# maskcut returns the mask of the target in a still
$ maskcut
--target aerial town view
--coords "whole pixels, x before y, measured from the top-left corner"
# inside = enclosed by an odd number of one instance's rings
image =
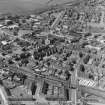
[[[105,0],[67,0],[69,1],[58,4],[55,3],[51,4],[55,0],[48,0],[44,6],[36,9],[34,11],[30,10],[30,13],[25,14],[25,11],[23,14],[5,13],[0,13],[0,105],[105,105]]]

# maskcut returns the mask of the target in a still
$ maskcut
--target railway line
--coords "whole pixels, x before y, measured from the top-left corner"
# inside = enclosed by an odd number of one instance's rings
[[[71,88],[77,89],[77,88],[82,91],[86,93],[92,94],[96,96],[103,97],[101,98],[105,99],[105,91],[101,90],[98,88],[96,88],[96,83],[93,81],[87,80],[83,78],[79,77],[76,79],[81,82],[79,83],[81,84],[76,85],[78,84],[68,83],[71,81],[67,81],[62,79],[49,76],[47,76],[40,74],[34,72],[26,69],[20,68],[18,68],[10,66],[9,69],[11,71],[17,73],[22,73],[28,76],[27,77],[27,78],[33,81],[37,81],[44,80],[50,83],[52,83],[56,86],[61,87],[63,86],[67,88],[68,89],[73,89]],[[94,86],[92,86],[93,83]],[[84,80],[83,82],[81,81]]]

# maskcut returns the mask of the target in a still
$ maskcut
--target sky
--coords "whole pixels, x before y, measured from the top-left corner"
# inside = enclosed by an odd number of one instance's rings
[[[0,13],[4,13],[9,12],[15,13],[26,12],[30,10],[34,10],[35,8],[39,8],[45,5],[48,1],[49,0],[0,0]],[[51,3],[55,3],[53,4],[57,3],[61,3],[67,1],[72,1],[70,0],[55,0]]]

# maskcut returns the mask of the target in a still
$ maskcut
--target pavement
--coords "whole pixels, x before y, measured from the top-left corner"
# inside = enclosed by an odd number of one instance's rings
[[[87,103],[90,105],[105,105],[104,103]]]

